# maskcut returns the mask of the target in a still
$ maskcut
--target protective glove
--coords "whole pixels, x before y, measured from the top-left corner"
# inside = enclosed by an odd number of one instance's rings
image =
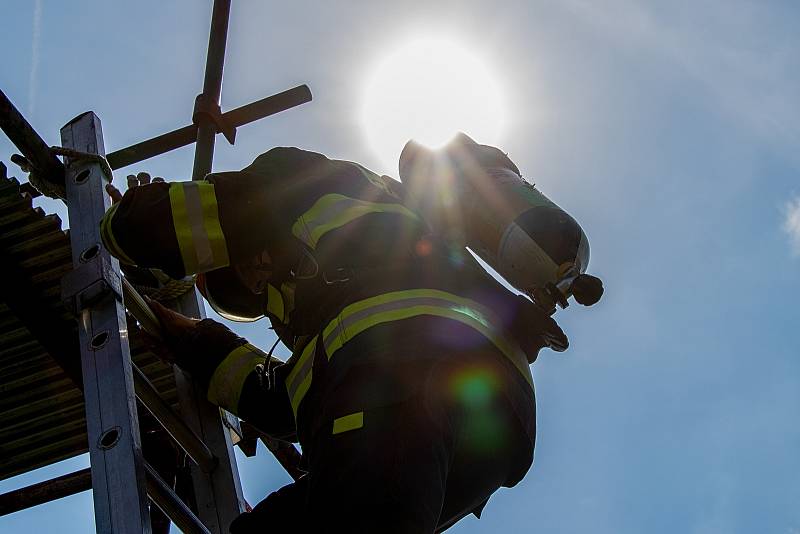
[[[511,327],[511,331],[517,339],[528,356],[528,362],[533,363],[536,359],[540,350],[547,347],[557,352],[563,352],[568,348],[569,342],[566,335],[553,318],[532,302],[523,296],[517,296],[517,307]]]
[[[243,513],[233,521],[229,528],[231,534],[252,534],[268,532],[280,533],[285,532],[305,532],[301,524],[307,512],[305,505],[307,497],[309,477],[305,476],[295,482],[283,487],[269,495],[250,512]]]
[[[185,316],[164,306],[144,295],[144,299],[158,320],[161,330],[161,340],[154,337],[142,328],[141,334],[148,349],[161,359],[169,363],[177,363],[185,358],[186,346],[184,340],[196,337],[196,330],[201,320]]]
[[[151,178],[150,174],[145,172],[141,172],[136,175],[131,174],[127,176],[127,181],[128,189],[152,183],[165,182],[164,178],[160,177]],[[115,204],[122,200],[123,194],[122,192],[110,183],[105,186],[105,188],[113,203]]]

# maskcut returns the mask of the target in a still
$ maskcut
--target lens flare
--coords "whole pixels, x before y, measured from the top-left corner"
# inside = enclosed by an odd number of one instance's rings
[[[457,373],[451,378],[449,390],[452,398],[469,409],[478,409],[487,407],[491,402],[495,395],[497,388],[497,380],[494,374],[490,371],[486,369],[478,367],[470,367],[462,370]]]
[[[472,366],[462,369],[452,377],[449,383],[449,390],[452,400],[461,406],[464,416],[462,431],[464,440],[463,445],[469,448],[472,453],[479,454],[492,454],[502,450],[508,445],[509,437],[508,419],[505,414],[499,412],[497,398],[500,386],[496,377],[492,371],[481,367]]]

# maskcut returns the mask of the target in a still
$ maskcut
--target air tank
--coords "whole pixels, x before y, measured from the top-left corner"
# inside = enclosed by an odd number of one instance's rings
[[[432,150],[412,141],[406,145],[400,159],[400,176],[410,201],[423,215],[435,231],[451,242],[467,246],[518,290],[530,296],[535,303],[551,314],[558,306],[566,308],[570,295],[583,305],[595,304],[602,293],[602,283],[595,277],[585,274],[589,260],[589,243],[581,226],[567,213],[521,176],[519,170],[504,153],[494,147],[478,144],[463,133],[440,150]]]

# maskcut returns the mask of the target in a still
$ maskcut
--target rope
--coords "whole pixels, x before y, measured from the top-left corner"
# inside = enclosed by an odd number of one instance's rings
[[[68,148],[56,146],[53,146],[49,148],[54,154],[67,157],[76,160],[88,160],[88,161],[100,164],[106,179],[109,183],[113,181],[113,175],[111,167],[105,157],[98,154],[83,152]]]
[[[194,288],[196,276],[189,276],[181,279],[170,279],[159,287],[155,287],[143,285],[132,284],[137,291],[141,294],[159,302],[164,302],[176,299],[181,296],[190,291]]]
[[[22,171],[28,174],[29,183],[44,195],[51,198],[66,199],[66,186],[46,179],[39,175],[38,171],[32,165],[28,159],[21,155],[15,154],[11,156],[11,161],[18,165]],[[76,161],[82,160],[97,163],[101,166],[104,176],[109,183],[113,180],[113,176],[112,169],[104,156],[80,151],[64,147],[57,146],[53,146],[49,148],[53,154],[66,157]]]

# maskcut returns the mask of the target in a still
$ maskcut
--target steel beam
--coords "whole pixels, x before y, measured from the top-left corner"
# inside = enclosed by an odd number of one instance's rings
[[[190,375],[176,367],[174,372],[181,411],[188,425],[197,433],[219,461],[217,468],[211,473],[206,473],[193,465],[191,470],[198,516],[212,533],[227,533],[230,523],[244,511],[244,501],[230,433],[223,422],[222,411],[207,400],[206,391],[195,382]],[[220,96],[227,29],[230,11],[230,0],[215,0],[209,40],[209,46],[202,97],[217,104]],[[199,114],[196,150],[192,178],[201,180],[211,169],[213,155],[216,126],[208,115]],[[198,318],[206,317],[201,298],[195,290],[176,301],[176,309],[185,315]]]
[[[226,44],[231,2],[230,0],[214,0],[212,18],[202,94],[199,96],[209,103],[218,105],[220,100]],[[198,128],[192,180],[200,180],[211,170],[213,159],[216,126],[210,116],[200,114],[197,123]]]
[[[221,417],[221,409],[207,401],[205,389],[199,386],[190,375],[176,366],[174,372],[179,401],[184,421],[202,440],[218,460],[217,467],[210,473],[203,472],[198,466],[190,466],[197,507],[197,514],[206,526],[214,533],[227,533],[230,523],[243,512],[245,503],[240,482],[231,436]],[[175,309],[187,316],[201,318],[205,317],[202,302],[195,290],[179,300]]]
[[[70,159],[65,172],[73,263],[75,269],[70,284],[75,293],[66,295],[73,304],[77,313],[91,470],[96,528],[98,532],[120,534],[149,534],[151,530],[145,482],[145,472],[142,454],[124,307],[122,303],[119,264],[101,245],[98,222],[109,206],[109,199],[103,188],[107,180],[99,163]],[[87,112],[72,120],[61,129],[62,146],[84,152],[105,155],[101,124],[95,113]]]
[[[65,177],[64,165],[53,155],[44,141],[31,126],[2,91],[0,91],[0,127],[35,169],[39,172],[39,176],[55,183],[63,184]]]
[[[0,495],[0,516],[6,515],[91,489],[91,477],[90,468],[82,470],[49,480],[22,488]]]
[[[112,169],[118,169],[154,157],[195,142],[198,137],[198,125],[192,124],[110,153],[106,157]],[[222,114],[222,118],[226,123],[235,128],[278,113],[310,101],[312,97],[311,92],[307,85],[301,85],[254,102],[234,109]]]

